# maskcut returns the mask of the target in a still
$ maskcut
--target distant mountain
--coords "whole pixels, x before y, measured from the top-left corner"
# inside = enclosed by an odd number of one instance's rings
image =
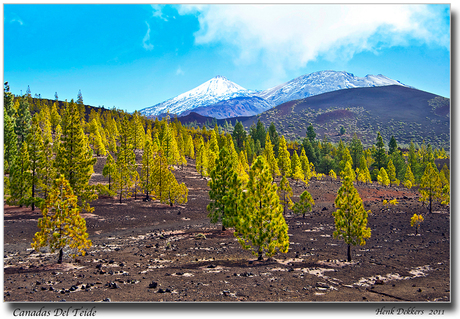
[[[293,100],[305,98],[311,96],[343,89],[363,87],[370,87],[394,85],[405,85],[395,80],[390,79],[380,74],[376,76],[372,75],[367,75],[364,77],[358,77],[346,72],[328,71],[320,71],[298,77],[290,81],[259,93],[256,95],[266,100],[269,103],[274,106]]]
[[[244,88],[222,76],[217,76],[195,88],[176,97],[148,108],[143,109],[139,112],[148,117],[160,117],[169,110],[170,114],[176,114],[181,117],[193,111],[200,114],[221,119],[234,116],[247,116],[259,114],[275,106],[291,100],[299,99],[324,93],[343,89],[361,87],[371,87],[393,85],[406,86],[395,80],[390,79],[382,75],[368,75],[362,78],[346,72],[328,71],[321,71],[301,76],[281,85],[262,91],[252,91]]]
[[[252,92],[227,79],[222,76],[217,76],[191,90],[181,94],[176,97],[150,107],[140,110],[140,113],[148,117],[162,114],[167,112],[179,115],[188,110],[208,106],[231,98],[249,96]]]
[[[250,96],[246,97],[238,97],[224,100],[212,105],[204,107],[200,107],[190,110],[184,112],[180,115],[183,116],[187,115],[192,111],[207,117],[213,117],[217,119],[222,119],[241,116],[251,116],[262,113],[264,111],[273,107],[267,101],[259,97],[255,96]]]
[[[267,127],[273,122],[279,133],[292,140],[305,138],[307,127],[312,124],[319,139],[326,137],[332,142],[337,142],[341,139],[347,141],[356,133],[366,147],[375,143],[377,131],[380,131],[386,144],[393,135],[400,146],[408,146],[411,140],[422,145],[423,141],[435,147],[443,147],[450,151],[450,100],[434,94],[400,85],[347,89],[339,90],[283,103],[256,116],[227,118],[216,122],[220,125],[225,121],[234,125],[238,119],[247,130],[259,120]],[[177,118],[183,123],[211,123],[216,120],[209,117],[200,117],[195,112],[193,116],[181,117]],[[347,133],[341,136],[339,132],[342,125]]]

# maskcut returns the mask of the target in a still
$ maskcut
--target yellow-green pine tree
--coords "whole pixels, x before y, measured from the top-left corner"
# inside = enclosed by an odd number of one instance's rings
[[[291,177],[296,181],[296,185],[299,180],[303,180],[304,176],[304,173],[303,173],[300,159],[297,154],[297,152],[295,149],[293,152],[291,163]]]
[[[208,183],[210,188],[209,193],[210,202],[207,206],[207,210],[209,211],[208,217],[210,218],[211,223],[215,223],[222,222],[222,231],[225,231],[226,227],[232,227],[233,215],[229,209],[225,206],[229,204],[226,199],[231,188],[233,177],[235,172],[231,163],[230,155],[226,147],[220,148],[219,156],[216,162],[215,168],[211,171],[210,175],[211,179]],[[230,215],[226,214],[230,212]]]
[[[385,187],[389,185],[390,185],[390,180],[386,171],[383,166],[381,168],[377,177],[377,179],[378,183]]]
[[[295,214],[302,214],[303,218],[305,218],[305,214],[312,210],[312,205],[316,205],[310,193],[306,190],[300,195],[299,203],[298,201],[294,204],[292,209]]]
[[[265,147],[263,151],[263,156],[270,172],[273,178],[280,175],[280,172],[277,161],[275,157],[272,143],[268,132],[266,135],[265,143]]]
[[[300,158],[300,160],[304,177],[303,179],[307,186],[312,176],[312,174],[310,168],[310,163],[307,156],[306,157],[305,149],[302,147]]]
[[[429,212],[432,213],[432,202],[438,199],[442,199],[442,186],[440,177],[435,165],[430,162],[427,165],[421,180],[419,188],[419,192],[421,196],[419,200],[420,201],[428,204]]]
[[[282,176],[290,176],[291,172],[291,167],[292,167],[291,163],[290,154],[288,150],[287,149],[287,144],[284,136],[282,136],[279,140],[278,162],[278,166]]]
[[[362,155],[360,159],[359,166],[359,171],[357,179],[361,182],[364,183],[371,182],[371,178],[369,170],[367,164],[368,163],[366,159],[365,155]]]
[[[205,144],[204,144],[202,136],[200,136],[200,138],[196,148],[197,152],[196,153],[196,170],[201,173],[201,177],[207,176],[208,174],[208,159],[207,150]]]
[[[120,132],[119,144],[118,149],[117,158],[115,166],[115,171],[113,175],[113,190],[119,193],[119,202],[122,203],[122,199],[131,196],[131,189],[134,185],[135,178],[137,173],[135,153],[133,149],[128,120],[126,116],[122,120],[122,129]]]
[[[87,248],[91,248],[92,243],[88,236],[85,219],[80,214],[81,209],[78,205],[78,201],[77,197],[73,192],[68,181],[61,175],[56,181],[41,209],[43,217],[39,219],[38,224],[40,231],[36,233],[33,240],[32,246],[37,252],[42,247],[49,247],[52,252],[59,251],[58,263],[62,263],[63,257],[63,249],[67,247],[71,249],[75,249],[84,256]]]
[[[388,177],[390,181],[390,186],[393,184],[397,186],[401,183],[400,182],[396,177],[396,169],[393,163],[392,159],[389,159],[387,166],[387,171]]]
[[[288,227],[282,214],[282,209],[277,192],[277,187],[273,180],[272,175],[265,161],[264,157],[259,156],[252,166],[249,172],[249,180],[247,186],[247,191],[242,193],[242,198],[238,217],[235,223],[235,232],[234,234],[244,249],[250,249],[254,255],[258,256],[258,260],[263,260],[263,255],[272,256],[278,251],[285,253],[288,251],[289,246]]]
[[[347,259],[350,263],[351,259],[351,245],[365,245],[365,239],[370,238],[371,234],[371,229],[367,227],[368,215],[371,212],[365,210],[361,199],[357,190],[353,185],[353,181],[349,174],[345,174],[342,182],[342,186],[339,188],[335,202],[336,211],[333,212],[336,229],[333,234],[334,238],[342,239],[348,245],[347,254]],[[349,170],[353,171],[351,167],[351,163],[347,162],[346,166],[349,166]]]
[[[283,176],[280,182],[278,189],[278,193],[280,200],[281,205],[283,206],[283,213],[284,217],[286,214],[286,208],[292,208],[293,204],[294,204],[291,199],[292,195],[293,197],[293,192],[288,180],[285,175]]]
[[[92,157],[92,150],[89,145],[87,138],[84,133],[79,109],[72,99],[71,103],[66,103],[66,107],[62,119],[62,133],[57,151],[55,163],[58,174],[62,174],[69,183],[74,193],[78,198],[81,203],[81,208],[90,212],[94,210],[88,203],[98,198],[94,186],[89,184],[89,181],[93,172],[93,166],[97,159]]]

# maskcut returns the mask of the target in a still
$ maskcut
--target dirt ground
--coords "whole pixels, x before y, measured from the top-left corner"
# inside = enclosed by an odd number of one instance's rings
[[[260,261],[248,251],[242,249],[230,229],[222,233],[220,225],[210,224],[205,207],[209,201],[207,183],[196,171],[193,160],[189,160],[188,167],[175,171],[177,179],[189,187],[188,204],[172,207],[155,202],[143,202],[140,197],[127,199],[120,205],[117,198],[104,197],[92,203],[95,210],[92,214],[85,214],[89,236],[93,244],[85,256],[72,259],[66,251],[64,264],[57,264],[57,253],[51,254],[45,250],[37,252],[31,249],[32,238],[38,230],[37,221],[41,214],[38,210],[32,212],[30,208],[4,207],[4,302],[36,301],[41,302],[70,301],[86,302],[93,301],[128,302],[143,301],[215,301],[219,302],[250,301],[309,301],[398,302],[415,301],[450,302],[450,209],[436,204],[431,214],[419,203],[417,191],[398,187],[383,188],[377,185],[356,186],[367,209],[372,210],[367,223],[373,233],[365,245],[352,247],[352,262],[346,262],[347,246],[332,236],[335,226],[332,214],[334,200],[341,183],[327,179],[311,181],[309,185],[291,183],[296,201],[303,190],[308,189],[316,203],[312,212],[305,217],[287,214],[286,219],[289,227],[290,245],[289,252]],[[414,213],[422,213],[425,219],[417,236],[410,224],[410,219]],[[92,181],[107,181],[100,174],[104,160],[99,158]],[[382,200],[398,199],[399,205],[383,210]]]

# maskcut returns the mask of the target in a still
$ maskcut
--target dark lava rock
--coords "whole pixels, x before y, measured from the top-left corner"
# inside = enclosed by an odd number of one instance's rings
[[[157,282],[152,281],[149,285],[148,287],[153,289],[157,288],[158,285]]]

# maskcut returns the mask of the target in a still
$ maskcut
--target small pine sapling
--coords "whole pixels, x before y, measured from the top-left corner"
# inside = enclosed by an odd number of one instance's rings
[[[316,205],[310,193],[306,190],[301,194],[299,201],[294,204],[292,209],[294,213],[300,215],[301,213],[304,219],[306,214],[307,213],[312,210],[312,205]]]
[[[416,237],[418,235],[418,231],[420,227],[421,224],[424,220],[423,216],[420,213],[419,215],[415,214],[414,214],[411,219],[411,227],[415,227],[415,233]]]

